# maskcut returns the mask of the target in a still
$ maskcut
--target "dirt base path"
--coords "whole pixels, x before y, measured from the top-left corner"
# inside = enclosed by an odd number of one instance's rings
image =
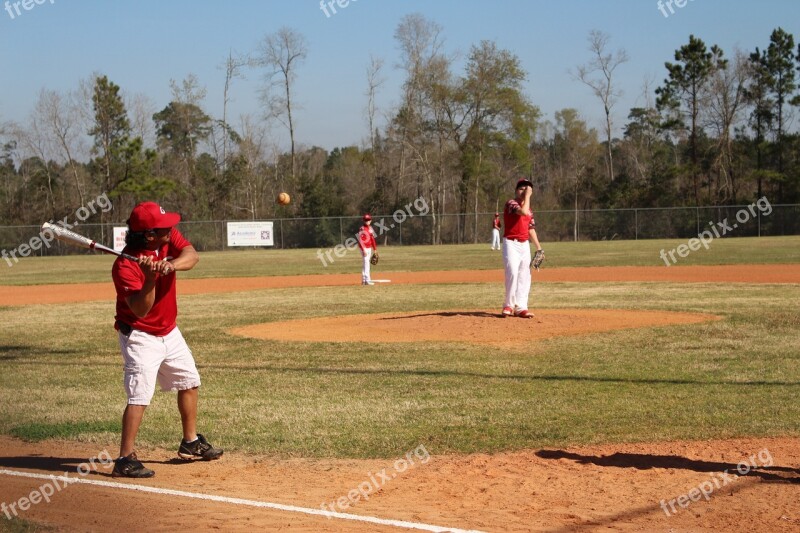
[[[544,269],[534,275],[534,282],[649,282],[784,283],[800,283],[800,264],[770,265],[621,267],[600,267]],[[250,290],[299,287],[360,285],[360,275],[346,274],[236,278],[182,279],[179,284],[179,291],[181,295],[237,292]],[[100,283],[35,285],[27,286],[4,286],[0,288],[0,306],[64,303],[114,299],[115,295],[109,274],[109,281]],[[457,271],[401,272],[381,272],[374,274],[375,278],[389,279],[394,284],[463,283],[503,282],[503,270],[465,270]]]
[[[787,532],[800,530],[800,440],[784,438],[612,445],[460,456],[432,456],[381,484],[381,488],[350,505],[347,493],[376,477],[376,472],[395,472],[395,460],[285,460],[229,454],[213,463],[184,463],[175,461],[172,450],[143,450],[139,453],[146,465],[158,471],[155,478],[140,481],[114,480],[103,466],[82,479],[105,481],[278,503],[315,509],[340,499],[350,507],[334,510],[366,516],[482,531],[708,531]],[[206,501],[165,494],[140,493],[112,487],[71,484],[23,512],[17,509],[20,517],[69,531],[221,530],[240,531],[290,529],[297,531],[399,531],[403,528],[312,516],[293,512]],[[91,445],[60,442],[28,443],[0,436],[0,469],[76,477],[79,464],[103,452]],[[41,490],[50,481],[0,475],[0,500],[8,505]],[[737,464],[747,475],[736,474]]]

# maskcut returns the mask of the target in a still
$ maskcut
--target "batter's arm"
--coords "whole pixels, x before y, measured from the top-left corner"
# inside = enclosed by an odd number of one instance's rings
[[[175,270],[186,271],[191,270],[199,261],[199,255],[196,250],[192,245],[189,245],[180,250],[179,254],[173,259],[169,261]]]
[[[155,286],[159,271],[164,269],[166,262],[160,261],[153,261],[153,257],[148,256],[139,257],[139,263],[145,278],[141,289],[127,297],[125,300],[132,312],[139,318],[144,318],[150,311],[154,305],[155,297]]]

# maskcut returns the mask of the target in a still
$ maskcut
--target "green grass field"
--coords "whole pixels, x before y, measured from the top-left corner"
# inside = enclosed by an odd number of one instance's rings
[[[180,297],[178,322],[194,353],[202,376],[200,428],[213,442],[229,450],[285,457],[390,457],[423,443],[432,454],[482,452],[574,444],[761,436],[800,436],[800,285],[620,283],[555,283],[534,285],[531,308],[615,308],[707,312],[725,317],[720,321],[690,326],[670,326],[550,339],[509,350],[456,343],[314,343],[262,341],[231,336],[227,329],[253,323],[331,315],[443,309],[499,309],[504,288],[495,283],[481,284],[300,288]],[[113,301],[0,308],[0,432],[28,439],[65,438],[92,442],[111,451],[117,447],[123,403],[121,360],[113,327]],[[248,251],[204,254],[192,277],[236,276],[352,272],[357,280],[359,259],[352,253],[324,270],[312,250]],[[561,266],[658,265],[660,248],[673,248],[683,241],[546,244],[549,269]],[[500,256],[487,245],[387,248],[378,271],[401,270],[500,268]],[[2,284],[109,281],[110,257],[30,258],[3,272]],[[797,263],[799,238],[723,239],[683,260],[682,264]],[[177,447],[180,431],[174,394],[157,393],[140,432],[139,446]]]
[[[57,530],[55,528],[18,518],[7,519],[5,515],[0,515],[0,531],[7,533],[41,533],[55,531]]]

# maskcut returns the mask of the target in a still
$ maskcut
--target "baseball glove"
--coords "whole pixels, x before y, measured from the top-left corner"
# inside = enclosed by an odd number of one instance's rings
[[[379,257],[377,252],[371,255],[370,262],[373,265],[377,265],[379,261]]]
[[[531,267],[539,271],[540,267],[545,259],[545,255],[543,250],[537,250],[534,255],[531,262]]]

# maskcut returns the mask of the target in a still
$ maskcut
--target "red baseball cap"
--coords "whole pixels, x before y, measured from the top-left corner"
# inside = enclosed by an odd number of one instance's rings
[[[518,181],[516,185],[516,189],[517,189],[524,185],[527,186],[533,187],[533,185],[531,181],[525,178],[523,178]]]
[[[372,219],[371,215],[368,213],[363,215],[363,221],[371,221]]]
[[[163,207],[154,202],[142,202],[135,206],[131,213],[130,217],[127,222],[131,232],[141,232],[161,228],[170,228],[176,225],[180,222],[181,218],[178,213],[169,213],[165,211]]]

